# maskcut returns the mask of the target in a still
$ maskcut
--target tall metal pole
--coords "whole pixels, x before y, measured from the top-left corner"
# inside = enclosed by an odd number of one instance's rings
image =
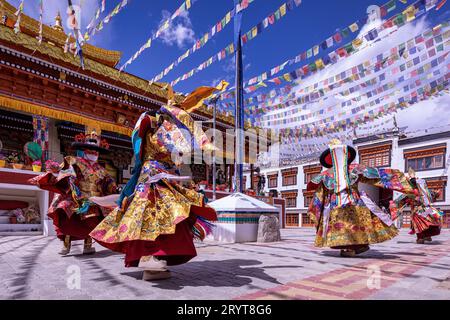
[[[245,3],[240,0],[234,0],[234,4],[236,11],[234,18],[234,44],[236,48],[235,54],[236,72],[235,83],[236,81],[235,90],[236,101],[235,112],[235,128],[236,132],[235,151],[235,176],[234,174],[235,186],[234,191],[241,193],[243,192],[243,164],[244,156],[243,158],[244,138],[243,132],[244,126],[243,101],[243,78],[242,57],[241,34],[242,12],[242,6]]]
[[[216,173],[216,150],[214,147],[213,153],[213,176],[212,174],[213,180],[213,199],[215,202],[216,198],[216,178],[217,180]],[[214,146],[216,145],[216,109],[217,101],[218,97],[214,100],[213,115],[213,136]]]
[[[236,55],[236,100],[235,121],[236,139],[236,143],[235,145],[236,149],[235,166],[236,192],[243,193],[243,165],[244,159],[243,155],[245,151],[244,139],[243,135],[244,123],[244,115],[242,106],[243,102],[243,84],[242,61],[241,34],[240,31],[237,42]]]

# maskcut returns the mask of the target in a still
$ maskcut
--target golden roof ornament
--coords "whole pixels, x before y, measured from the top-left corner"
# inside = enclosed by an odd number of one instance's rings
[[[342,145],[342,142],[338,139],[334,138],[336,139],[332,139],[329,143],[330,148],[332,146],[338,145]]]
[[[59,31],[64,32],[64,29],[62,25],[62,20],[61,15],[59,10],[55,18],[55,26],[54,24],[53,29]]]

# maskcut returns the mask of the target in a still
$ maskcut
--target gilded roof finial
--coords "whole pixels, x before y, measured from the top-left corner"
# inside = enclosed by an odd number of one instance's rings
[[[64,29],[62,25],[62,20],[61,16],[60,11],[58,11],[57,16],[55,18],[55,26],[54,24],[53,29],[63,32],[64,32]]]
[[[339,139],[335,138],[333,139],[329,142],[329,146],[341,145],[342,143]]]

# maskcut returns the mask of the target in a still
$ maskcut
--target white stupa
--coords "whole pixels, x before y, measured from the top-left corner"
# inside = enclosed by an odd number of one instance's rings
[[[279,208],[275,207],[257,199],[241,193],[235,193],[207,204],[216,210],[218,217],[218,221],[214,230],[214,240],[222,242],[253,242],[257,241],[258,223],[260,216],[264,214],[274,214],[278,216],[279,212]]]

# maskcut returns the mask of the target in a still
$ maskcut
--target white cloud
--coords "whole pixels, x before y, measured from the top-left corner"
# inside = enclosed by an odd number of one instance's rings
[[[185,11],[172,21],[167,29],[163,31],[160,37],[159,37],[164,43],[172,46],[176,44],[179,48],[183,48],[185,45],[194,43],[195,39],[195,33],[192,27],[192,23],[189,17],[189,12]],[[164,10],[162,12],[163,17],[161,21],[160,25],[169,18],[171,15],[168,11]]]
[[[226,73],[235,72],[235,55],[232,56],[232,57],[227,60],[226,61],[222,68]],[[245,64],[246,56],[247,55],[243,54],[242,57],[244,67],[244,71],[251,67],[251,63],[249,63]]]

